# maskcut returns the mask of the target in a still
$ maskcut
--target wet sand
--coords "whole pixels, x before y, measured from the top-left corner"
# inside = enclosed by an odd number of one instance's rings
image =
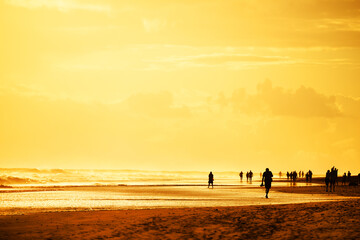
[[[0,216],[0,239],[138,239],[360,239],[360,198],[352,198],[340,201],[294,204],[230,207],[192,208],[180,208],[139,210],[62,212],[46,213],[36,213],[24,215]],[[295,193],[325,194],[322,187],[284,187],[275,189],[279,191],[290,191]],[[337,191],[343,196],[359,196],[360,187],[344,187],[340,186]]]

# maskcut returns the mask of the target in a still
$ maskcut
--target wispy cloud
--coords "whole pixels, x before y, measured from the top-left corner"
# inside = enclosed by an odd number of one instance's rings
[[[5,0],[5,3],[15,6],[27,8],[31,9],[42,8],[47,8],[56,9],[63,12],[67,12],[73,10],[82,10],[100,12],[110,12],[111,9],[110,6],[101,4],[96,4],[74,1],[76,0]]]
[[[323,19],[319,21],[318,22],[316,25],[317,28],[325,30],[334,31],[350,31],[359,32],[360,30],[360,19],[356,19],[352,18],[348,19],[340,19],[334,18],[336,19]]]
[[[142,21],[145,31],[149,33],[155,32],[159,32],[159,31],[167,26],[167,22],[166,20],[158,19],[153,19],[143,18]]]
[[[262,65],[285,64],[292,64],[297,61],[286,56],[262,56],[245,54],[229,53],[212,53],[210,54],[203,54],[183,56],[175,56],[156,59],[150,60],[150,62],[157,63],[165,63],[179,67],[212,67],[216,66],[223,67],[227,67],[231,69],[236,69],[254,67]]]

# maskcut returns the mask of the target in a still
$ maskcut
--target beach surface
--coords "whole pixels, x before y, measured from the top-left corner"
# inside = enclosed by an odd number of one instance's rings
[[[324,193],[323,187],[284,187],[274,188],[273,194],[279,191],[296,193],[315,194],[322,194],[334,197],[335,201],[316,202],[289,204],[276,204],[232,207],[208,207],[168,208],[96,211],[79,211],[32,213],[21,215],[0,216],[0,239],[133,239],[360,239],[360,210],[359,187],[339,186],[337,190],[341,196],[348,196],[340,201],[336,194]]]

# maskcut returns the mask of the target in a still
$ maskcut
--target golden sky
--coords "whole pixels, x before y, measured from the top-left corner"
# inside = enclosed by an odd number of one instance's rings
[[[275,170],[306,170],[310,168],[318,172],[323,172],[334,165],[342,172],[349,170],[358,173],[360,165],[360,0],[277,0],[273,1],[253,0],[173,0],[135,0],[129,1],[103,0],[0,0],[0,167],[141,169],[156,170],[248,170],[259,171],[267,167]]]

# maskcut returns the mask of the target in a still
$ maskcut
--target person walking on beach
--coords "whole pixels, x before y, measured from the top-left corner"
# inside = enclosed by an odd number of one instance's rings
[[[252,183],[253,173],[250,169],[249,175],[250,183]]]
[[[351,173],[352,172],[348,171],[348,172],[347,178],[350,184],[351,181]]]
[[[295,170],[293,173],[293,181],[296,181],[297,177],[297,172]]]
[[[263,174],[261,186],[264,186],[264,181],[265,183],[266,196],[264,197],[268,198],[268,194],[271,187],[272,179],[273,175],[271,171],[269,171],[269,168],[266,168],[266,170]]]
[[[312,176],[313,174],[311,170],[309,170],[309,179],[311,183],[312,181]]]
[[[331,191],[335,192],[335,185],[337,181],[337,171],[338,171],[334,166],[331,170],[330,177],[330,193]]]
[[[342,185],[345,185],[346,183],[346,178],[347,176],[345,171],[342,178]]]
[[[209,189],[211,183],[212,187],[213,189],[213,185],[214,177],[212,172],[210,172],[208,182],[208,187]]]
[[[240,178],[241,183],[243,179],[243,173],[242,170],[239,174]]]
[[[287,170],[286,177],[287,175],[287,180],[289,180],[290,175],[288,171]]]
[[[328,189],[330,181],[330,170],[327,170],[325,180],[326,188],[326,192],[328,192]],[[330,193],[331,191],[331,186],[330,188]]]

